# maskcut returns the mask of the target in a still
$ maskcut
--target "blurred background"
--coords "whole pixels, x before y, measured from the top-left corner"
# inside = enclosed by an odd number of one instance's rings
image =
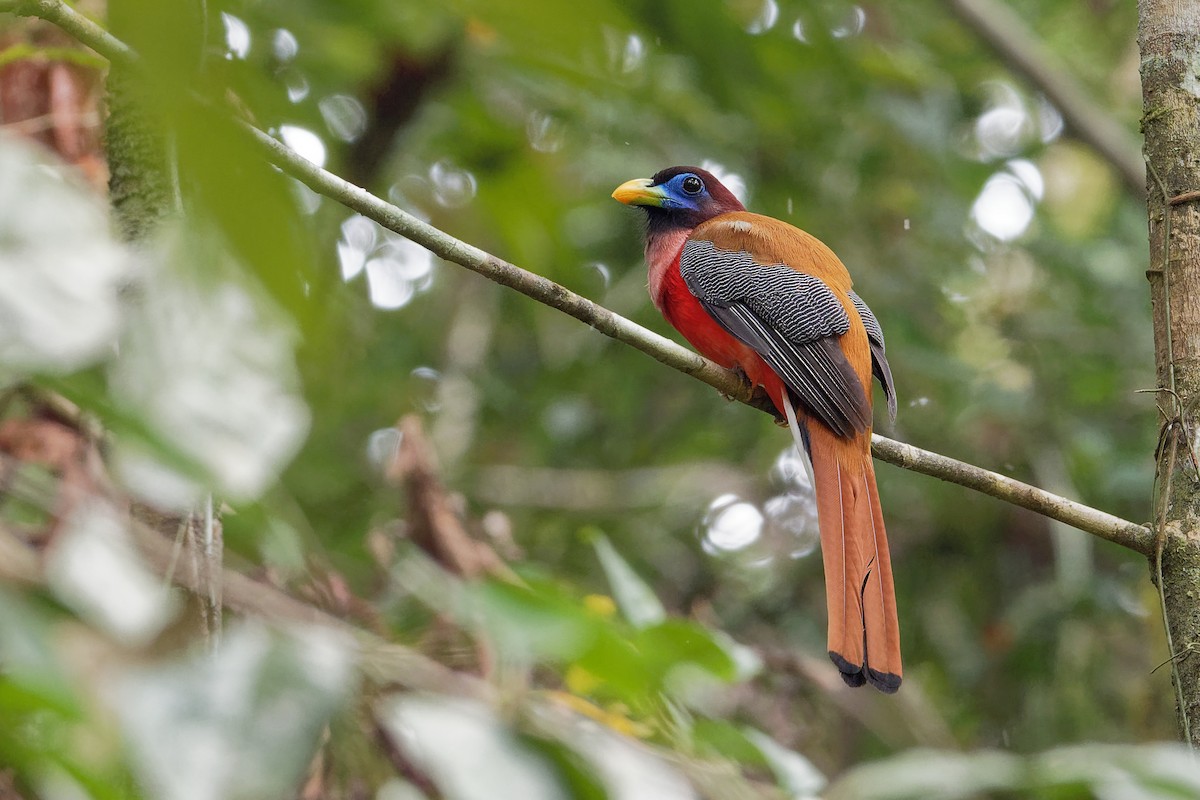
[[[948,2],[858,3],[829,0],[478,1],[304,0],[210,3],[208,27],[186,24],[176,4],[113,0],[110,26],[157,68],[140,100],[170,120],[181,163],[178,177],[187,229],[157,238],[153,258],[172,268],[116,267],[112,285],[138,284],[142,303],[130,311],[117,291],[112,324],[123,344],[66,362],[35,358],[6,372],[56,390],[97,415],[118,439],[118,480],[137,496],[165,506],[199,488],[216,491],[230,562],[295,592],[330,576],[370,607],[387,635],[455,664],[436,642],[428,602],[383,569],[404,537],[405,505],[383,474],[401,442],[397,419],[417,415],[454,508],[511,567],[575,608],[599,608],[623,586],[650,588],[668,615],[735,638],[761,666],[694,713],[755,728],[829,775],[916,747],[1032,753],[1076,742],[1141,742],[1174,738],[1176,724],[1156,594],[1143,558],[999,501],[883,464],[877,470],[894,565],[906,664],[905,684],[897,697],[845,690],[825,658],[823,582],[813,502],[784,431],[758,413],[567,317],[451,264],[265,167],[230,122],[247,118],[311,160],[457,236],[678,340],[648,301],[639,214],[609,199],[616,184],[680,163],[713,170],[750,208],[809,230],[839,254],[884,328],[901,407],[894,427],[878,412],[877,432],[1021,479],[1137,522],[1149,518],[1156,422],[1152,350],[1144,200],[1106,159],[1073,135],[1056,106],[1014,72]],[[1141,110],[1134,5],[1108,1],[1019,0],[1006,4],[1028,27],[1008,33],[1046,49],[1134,141]],[[539,650],[533,684],[564,690],[633,725],[649,742],[671,741],[661,707],[616,688],[616,678]],[[23,57],[57,64],[71,45],[29,22],[10,26],[0,79]],[[101,64],[85,51],[66,59],[95,112]],[[194,27],[209,62],[199,69],[185,40]],[[26,201],[26,227],[55,214]],[[220,107],[180,100],[186,87]]]

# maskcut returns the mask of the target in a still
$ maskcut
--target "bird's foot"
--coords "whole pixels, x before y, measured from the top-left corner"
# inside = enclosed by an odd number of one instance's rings
[[[771,414],[776,424],[784,427],[788,426],[787,420],[779,411],[773,401],[761,386],[756,386],[750,379],[742,368],[738,366],[734,366],[731,371],[737,375],[742,385],[742,389],[736,396],[722,392],[721,395],[728,401],[740,400],[748,395],[747,404],[753,407]]]
[[[732,394],[721,392],[720,393],[723,398],[730,402],[736,401],[747,395],[753,395],[755,388],[745,371],[739,366],[735,366],[730,369],[738,378],[742,386],[742,390],[736,394]]]

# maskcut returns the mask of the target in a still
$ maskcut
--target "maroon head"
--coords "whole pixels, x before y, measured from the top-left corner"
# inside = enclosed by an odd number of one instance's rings
[[[612,194],[613,198],[627,205],[639,206],[647,212],[649,237],[673,229],[690,229],[719,214],[745,210],[741,202],[710,172],[694,166],[677,166],[661,170],[651,178],[630,180],[618,187]]]

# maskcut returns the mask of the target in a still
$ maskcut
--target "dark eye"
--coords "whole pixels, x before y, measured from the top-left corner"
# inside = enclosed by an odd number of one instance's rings
[[[700,178],[693,175],[688,175],[682,182],[682,188],[685,193],[689,195],[699,195],[704,189],[704,185]]]

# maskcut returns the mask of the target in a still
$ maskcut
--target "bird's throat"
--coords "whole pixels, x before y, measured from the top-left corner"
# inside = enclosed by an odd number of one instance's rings
[[[664,303],[668,269],[677,269],[678,259],[690,230],[682,228],[678,228],[650,234],[647,238],[645,252],[648,269],[648,288],[653,303],[661,312],[665,313]]]

